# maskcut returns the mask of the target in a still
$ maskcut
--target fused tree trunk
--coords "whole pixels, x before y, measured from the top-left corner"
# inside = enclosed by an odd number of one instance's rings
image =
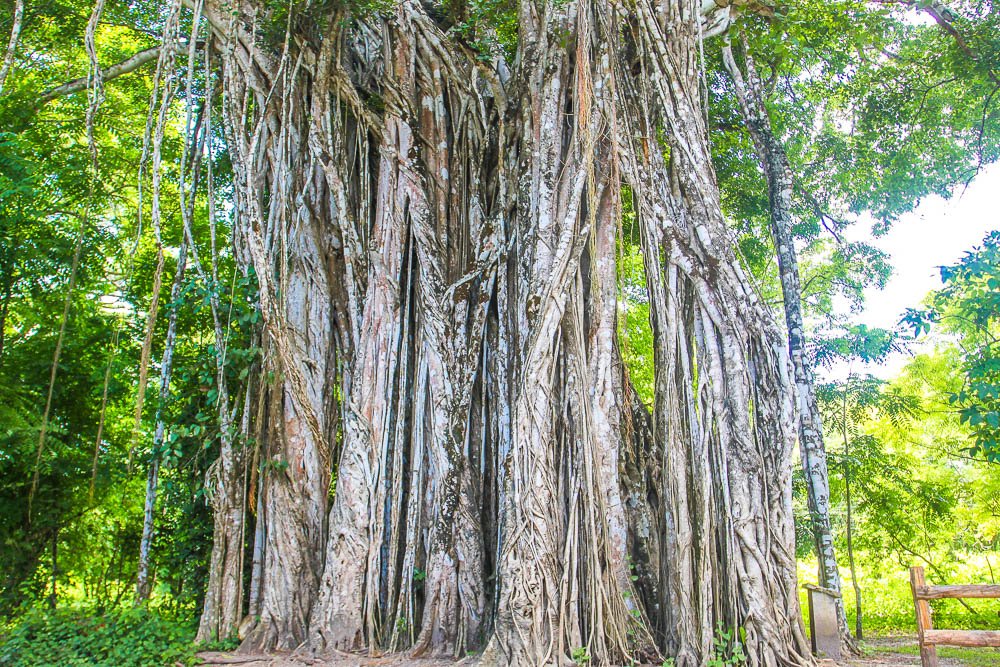
[[[842,586],[833,541],[830,513],[829,473],[823,436],[821,415],[815,395],[812,373],[806,358],[806,336],[802,310],[802,293],[793,233],[794,216],[792,207],[793,175],[787,156],[779,139],[774,134],[765,102],[763,87],[749,52],[745,53],[745,76],[734,58],[732,50],[728,44],[723,48],[723,59],[732,79],[743,118],[761,162],[767,183],[772,233],[776,250],[782,291],[790,357],[792,362],[799,405],[798,439],[801,462],[805,474],[809,507],[821,586],[841,593]],[[842,638],[849,649],[853,650],[842,598],[837,597],[837,606]]]
[[[701,4],[690,0],[519,2],[516,56],[475,51],[448,27],[463,14],[451,4],[398,0],[382,11],[350,14],[342,7],[289,17],[284,41],[267,44],[254,29],[262,8],[247,0],[233,5],[211,2],[204,9],[223,79],[225,130],[234,169],[237,257],[254,268],[259,282],[270,383],[257,519],[263,545],[252,574],[261,593],[244,646],[251,649],[408,650],[413,655],[461,656],[480,649],[484,664],[553,664],[586,657],[601,665],[676,658],[679,665],[700,665],[713,656],[716,628],[735,630],[755,666],[807,663],[795,588],[790,472],[796,402],[786,342],[740,269],[721,213],[699,89],[699,40],[706,30]],[[656,403],[651,416],[630,387],[617,344],[617,254],[622,188],[631,188],[641,228],[656,346]]]
[[[198,258],[197,252],[192,250],[194,265],[209,290],[209,301],[215,337],[216,385],[220,435],[220,455],[206,474],[206,485],[214,512],[214,526],[212,552],[209,563],[209,578],[197,637],[199,641],[208,641],[235,636],[242,618],[243,598],[243,564],[245,505],[244,453],[241,442],[236,442],[225,364],[227,349],[227,342],[217,290],[216,257],[212,257],[211,275],[207,274]],[[247,423],[253,385],[247,386],[242,420]],[[186,223],[185,232],[194,249],[190,226]]]

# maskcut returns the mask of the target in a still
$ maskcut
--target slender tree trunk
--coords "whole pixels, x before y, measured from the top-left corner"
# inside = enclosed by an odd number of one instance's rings
[[[842,589],[833,540],[830,513],[829,474],[820,413],[814,390],[814,381],[806,357],[806,336],[802,310],[802,294],[793,231],[794,217],[792,208],[793,174],[783,147],[773,131],[766,107],[762,85],[749,52],[745,53],[746,77],[735,61],[731,48],[727,44],[724,48],[724,61],[733,81],[744,120],[753,140],[767,180],[772,233],[777,254],[790,356],[793,367],[799,406],[798,440],[801,461],[807,484],[808,500],[816,553],[818,560],[820,585],[838,592]],[[853,650],[842,598],[837,598],[839,619],[842,638],[849,649]]]
[[[38,487],[42,456],[44,452],[59,366],[65,335],[71,312],[72,302],[86,229],[86,217],[79,215],[79,226],[71,262],[69,280],[64,301],[63,310],[51,366],[45,407],[42,416],[35,462],[33,477],[28,499],[28,523],[32,521],[32,509],[34,497]]]
[[[151,593],[150,568],[151,552],[155,526],[155,510],[160,470],[166,433],[166,410],[170,395],[170,383],[176,335],[178,310],[177,303],[182,285],[187,262],[187,242],[182,240],[177,259],[177,264],[171,290],[171,304],[161,364],[159,395],[155,420],[155,428],[147,474],[143,527],[140,545],[136,584],[136,601],[140,604],[147,601]]]
[[[51,593],[48,600],[49,608],[54,611],[57,606],[58,595],[57,590],[58,562],[58,538],[59,530],[57,526],[52,532],[51,539]]]
[[[853,542],[853,526],[851,489],[850,448],[847,386],[844,390],[842,432],[844,443],[844,472],[846,519],[846,534],[847,548],[852,584],[855,596],[855,640],[863,640],[862,623],[862,607],[861,592],[855,565]]]
[[[24,0],[15,0],[13,14],[13,18],[10,36],[5,51],[4,58],[0,67],[0,93],[2,93],[8,75],[12,67],[15,58],[21,30],[22,26],[24,10]]]
[[[3,356],[5,341],[5,330],[12,290],[13,282],[13,268],[7,265],[4,272],[4,284],[2,296],[0,299],[0,367],[3,363]]]

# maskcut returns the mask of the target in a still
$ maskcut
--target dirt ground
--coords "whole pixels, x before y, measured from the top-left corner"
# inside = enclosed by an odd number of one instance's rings
[[[344,653],[319,659],[296,655],[249,655],[233,653],[203,652],[198,655],[204,660],[203,667],[226,667],[230,666],[247,667],[398,667],[411,664],[416,667],[449,667],[453,665],[473,664],[472,660],[457,661],[426,659],[413,659],[403,654],[394,654],[376,658],[348,653]]]
[[[303,656],[281,655],[249,655],[213,652],[199,653],[206,667],[397,667],[408,665],[415,667],[447,667],[451,665],[475,665],[475,658],[454,662],[443,660],[417,660],[398,654],[375,658],[344,653],[337,656],[318,659]],[[875,639],[866,643],[866,652],[864,656],[840,661],[820,660],[816,667],[920,667],[920,656],[896,652],[917,646],[915,637],[892,637]],[[992,664],[1000,665],[1000,651],[997,651],[995,664],[988,656],[970,661],[960,658],[941,656],[939,660],[941,667],[975,667]]]

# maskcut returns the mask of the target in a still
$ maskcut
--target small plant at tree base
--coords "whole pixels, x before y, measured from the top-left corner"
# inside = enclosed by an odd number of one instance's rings
[[[745,664],[748,659],[742,646],[745,639],[745,630],[740,627],[738,631],[739,639],[736,639],[734,631],[723,628],[720,624],[717,629],[713,642],[712,654],[706,663],[707,667],[728,667]]]
[[[234,652],[238,648],[241,642],[238,636],[232,636],[224,639],[217,639],[197,645],[198,650],[205,651]]]
[[[587,647],[586,646],[574,648],[571,652],[571,658],[576,665],[583,665],[587,664],[592,660]]]

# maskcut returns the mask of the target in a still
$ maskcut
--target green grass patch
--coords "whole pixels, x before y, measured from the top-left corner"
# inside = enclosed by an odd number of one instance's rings
[[[865,635],[878,636],[916,633],[915,614],[909,580],[908,568],[890,560],[882,562],[861,562],[858,568],[862,597],[863,630]],[[953,629],[1000,630],[1000,600],[982,599],[965,600],[973,612],[963,606],[959,600],[945,599],[931,602],[935,627]],[[992,584],[992,574],[984,559],[967,556],[959,562],[951,564],[948,583]],[[816,583],[816,559],[809,558],[799,561],[800,599],[803,615],[808,623],[808,610],[805,591],[800,587],[807,583]],[[841,568],[842,583],[849,628],[854,629],[855,603],[849,572]],[[928,584],[942,583],[935,579],[933,574],[927,574]]]
[[[942,646],[937,649],[938,658],[956,660],[968,667],[996,667],[1000,662],[1000,650],[993,648],[981,648],[947,647]],[[875,653],[886,653],[908,655],[919,655],[918,647],[915,643],[911,645],[883,646],[874,647]]]

